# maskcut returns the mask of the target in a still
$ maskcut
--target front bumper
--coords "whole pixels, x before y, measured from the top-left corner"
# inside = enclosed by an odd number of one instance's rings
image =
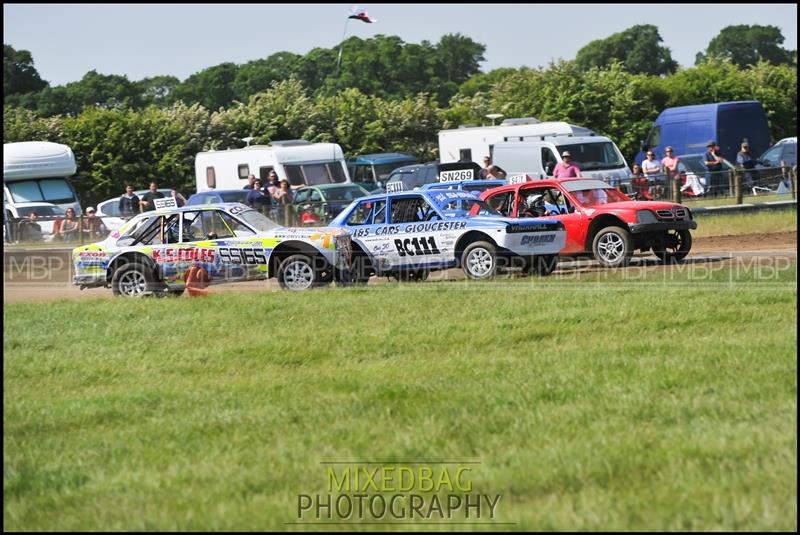
[[[632,234],[657,233],[672,230],[692,230],[697,228],[697,223],[692,220],[686,220],[682,221],[665,221],[650,223],[630,224],[629,229]]]

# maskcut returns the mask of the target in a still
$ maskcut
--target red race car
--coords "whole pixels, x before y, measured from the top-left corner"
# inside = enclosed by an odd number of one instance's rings
[[[692,243],[690,230],[698,227],[688,208],[677,203],[649,201],[634,201],[617,189],[600,180],[581,178],[555,180],[536,180],[490,189],[480,196],[493,207],[508,217],[551,217],[564,223],[567,233],[566,244],[559,254],[563,256],[592,256],[606,267],[626,266],[635,250],[652,251],[663,262],[680,261],[689,253]]]

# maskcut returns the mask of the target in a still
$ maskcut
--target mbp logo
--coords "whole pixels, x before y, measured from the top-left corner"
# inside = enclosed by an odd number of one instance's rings
[[[59,282],[68,281],[70,277],[69,269],[71,264],[61,254],[43,254],[13,253],[4,255],[4,263],[5,281],[13,283],[34,282]]]

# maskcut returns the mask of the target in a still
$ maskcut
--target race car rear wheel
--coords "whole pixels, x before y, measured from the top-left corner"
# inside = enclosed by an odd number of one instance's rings
[[[315,271],[312,261],[308,256],[300,254],[296,254],[288,257],[281,262],[278,268],[277,277],[279,284],[281,288],[296,291],[306,290],[314,286],[318,281],[318,275]]]
[[[692,246],[692,240],[691,233],[687,230],[669,230],[660,238],[660,242],[652,247],[653,253],[659,258],[662,263],[667,263],[678,262],[684,259],[690,251]]]
[[[111,283],[112,291],[115,296],[133,297],[138,297],[151,294],[154,289],[154,284],[152,275],[152,271],[148,266],[138,263],[131,262],[122,265],[113,274]]]
[[[540,255],[538,256],[534,256],[527,260],[526,266],[526,270],[528,274],[540,276],[548,276],[554,271],[558,263],[558,255]]]
[[[633,253],[632,241],[630,234],[626,229],[615,226],[609,226],[599,231],[595,236],[593,242],[593,253],[596,260],[606,267],[621,267],[627,265]]]
[[[494,245],[485,241],[477,241],[472,243],[465,249],[461,258],[461,265],[463,270],[468,278],[479,280],[493,277],[496,274],[498,266],[496,249]]]

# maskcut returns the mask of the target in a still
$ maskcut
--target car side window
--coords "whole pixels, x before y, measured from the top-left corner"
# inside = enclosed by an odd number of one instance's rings
[[[509,217],[513,215],[513,207],[514,191],[494,195],[487,200],[488,204],[504,216]]]
[[[225,212],[217,212],[219,215],[232,230],[237,237],[243,237],[256,235],[253,231],[245,225],[229,214]]]
[[[218,210],[206,210],[201,213],[206,237],[209,239],[222,239],[235,237],[233,231],[226,223]]]
[[[407,223],[437,220],[441,218],[431,205],[423,197],[415,197],[413,198],[407,198],[393,199],[391,205],[391,223]]]
[[[306,189],[300,189],[295,195],[295,203],[298,203],[297,204],[306,202],[308,199],[308,190]]]
[[[323,200],[319,191],[315,189],[311,192],[309,201],[314,202],[320,202]]]
[[[385,212],[386,200],[370,201],[362,201],[356,206],[346,221],[346,225],[351,226],[378,224],[383,224],[385,221]]]

